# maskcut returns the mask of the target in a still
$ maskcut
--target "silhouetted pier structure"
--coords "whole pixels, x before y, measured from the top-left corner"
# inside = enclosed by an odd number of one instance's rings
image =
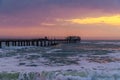
[[[52,46],[62,43],[67,43],[67,44],[71,43],[75,43],[80,42],[81,38],[80,40],[80,37],[74,36],[69,36],[64,39],[48,39],[47,37],[38,39],[8,39],[0,40],[0,48],[4,47],[3,46],[7,47],[14,46],[38,46],[45,47]]]

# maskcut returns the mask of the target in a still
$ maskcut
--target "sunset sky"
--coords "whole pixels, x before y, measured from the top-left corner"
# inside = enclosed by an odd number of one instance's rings
[[[28,37],[28,38],[44,36],[50,36],[54,37],[57,36],[61,37],[63,36],[74,35],[81,36],[83,40],[84,39],[119,39],[120,41],[120,0],[0,0],[0,38],[24,38]]]

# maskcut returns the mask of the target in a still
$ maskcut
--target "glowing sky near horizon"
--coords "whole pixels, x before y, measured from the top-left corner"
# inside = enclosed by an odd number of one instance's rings
[[[0,38],[18,38],[23,37],[21,38],[31,37],[50,36],[60,36],[76,35],[80,36],[84,39],[120,39],[120,0],[0,0]]]

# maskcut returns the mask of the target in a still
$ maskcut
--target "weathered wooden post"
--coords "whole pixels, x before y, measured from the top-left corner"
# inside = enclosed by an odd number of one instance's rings
[[[56,45],[56,39],[54,37],[53,44]]]
[[[54,42],[52,38],[51,43],[51,45],[53,45],[53,41]]]
[[[42,44],[43,48],[45,45],[45,40],[43,40],[42,42],[43,46]]]
[[[14,46],[14,41],[11,41],[12,46]]]
[[[44,46],[44,40],[42,40],[42,44],[41,44],[43,48]]]
[[[26,46],[28,46],[28,41],[26,39]]]
[[[26,39],[26,46],[28,46],[28,41]]]
[[[30,45],[35,46],[34,40],[32,40],[32,44]]]
[[[49,46],[49,42],[50,41],[46,40],[46,46]]]
[[[29,40],[26,40],[26,45],[29,46],[30,46],[30,44]]]
[[[9,41],[5,41],[6,46],[8,46],[9,48],[10,44],[9,46]]]
[[[2,48],[2,41],[0,41],[0,48]]]
[[[26,43],[24,39],[23,44],[23,46],[26,46]]]
[[[15,40],[14,42],[14,46],[17,46],[17,42]]]
[[[26,46],[26,40],[23,41],[23,46]]]
[[[39,46],[39,40],[36,40],[36,46]]]
[[[30,46],[30,40],[28,40],[28,46]]]
[[[5,46],[7,46],[8,45],[6,40],[5,42]]]
[[[8,41],[8,48],[10,45],[10,41]]]
[[[48,46],[50,46],[50,41],[48,39]]]
[[[20,46],[23,46],[22,41],[20,41]]]
[[[17,41],[18,45],[16,46],[20,46],[20,41]]]
[[[30,46],[30,40],[28,40],[28,46]]]
[[[30,41],[29,39],[28,44],[30,47]]]
[[[43,40],[42,43],[43,43],[43,47],[45,47],[45,40]]]
[[[50,40],[50,47],[52,44],[52,40],[50,38],[49,42]]]
[[[40,39],[40,46],[42,46],[42,41]]]
[[[14,46],[15,46],[15,41],[11,41],[11,45]]]

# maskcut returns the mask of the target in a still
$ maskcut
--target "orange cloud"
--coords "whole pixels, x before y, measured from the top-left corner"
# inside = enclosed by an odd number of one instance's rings
[[[77,18],[73,19],[65,20],[62,21],[70,22],[76,24],[103,24],[116,25],[120,25],[120,15],[115,15],[113,16],[108,16],[98,17],[94,18],[96,17],[90,17],[81,19]]]

